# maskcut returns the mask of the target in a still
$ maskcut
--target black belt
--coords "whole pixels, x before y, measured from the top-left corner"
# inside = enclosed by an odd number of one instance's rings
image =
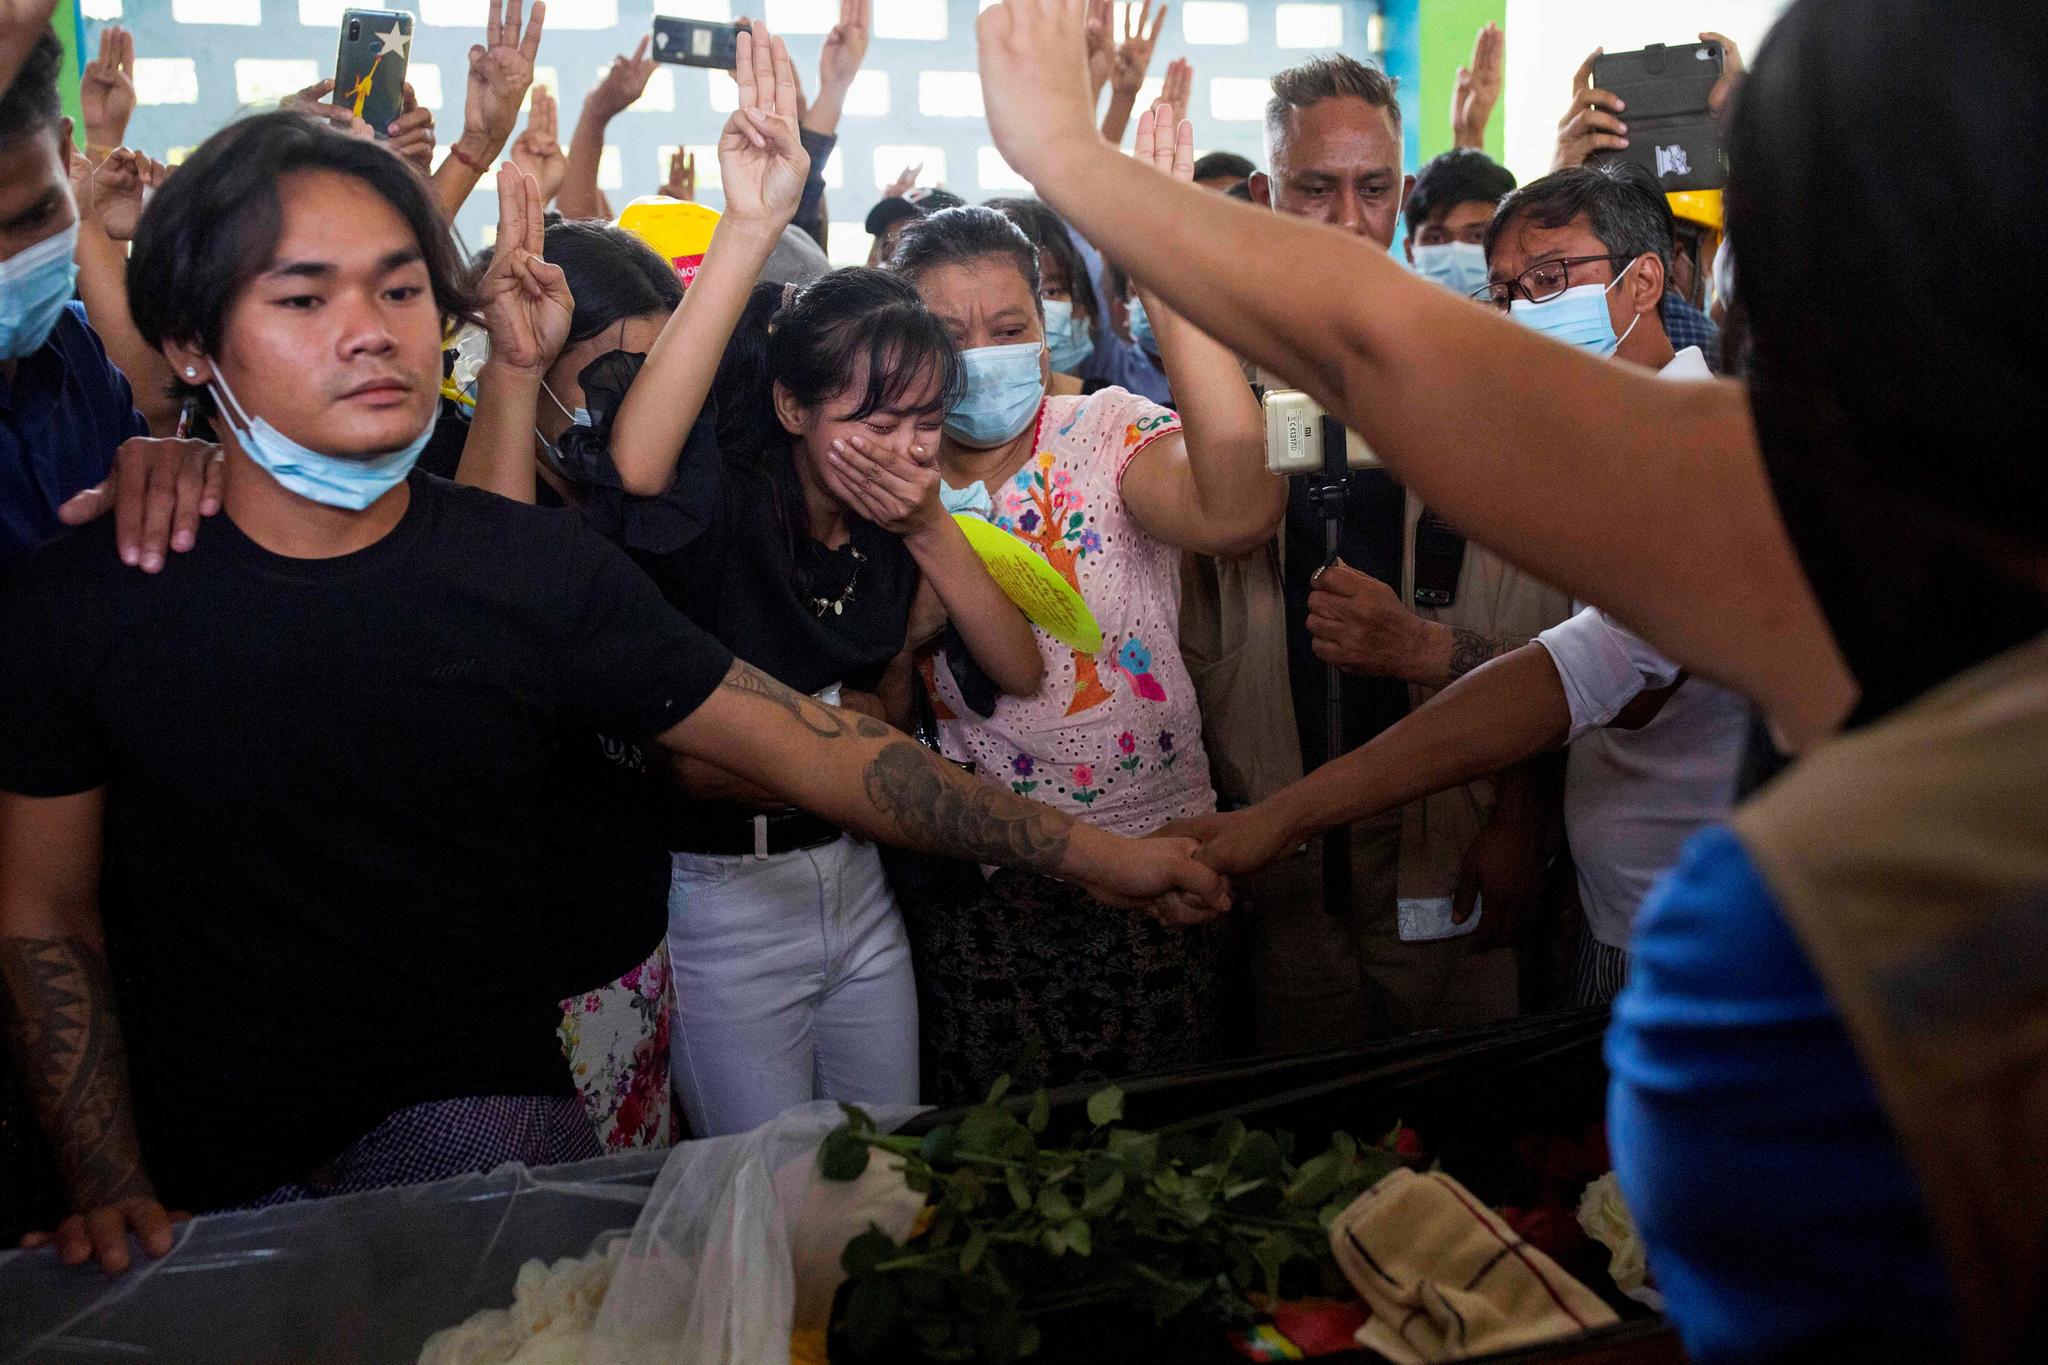
[[[803,810],[754,813],[737,808],[698,808],[671,830],[671,850],[707,856],[769,856],[818,847],[837,841],[845,831],[830,822]]]

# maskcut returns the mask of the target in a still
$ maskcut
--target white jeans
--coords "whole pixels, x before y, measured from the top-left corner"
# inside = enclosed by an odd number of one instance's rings
[[[874,846],[847,835],[831,844],[769,857],[672,854],[669,943],[675,992],[671,1060],[675,1087],[696,1138],[748,1131],[795,1105],[816,1099],[915,1105],[918,1095],[918,1002],[906,932]]]

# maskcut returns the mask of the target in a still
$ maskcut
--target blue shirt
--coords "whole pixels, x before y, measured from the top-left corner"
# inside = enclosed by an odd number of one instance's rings
[[[1769,1357],[1805,1358],[1855,1342],[1902,1350],[1954,1344],[1956,1312],[1915,1180],[1837,1012],[1761,878],[1732,831],[1717,825],[1699,833],[1644,903],[1634,931],[1630,979],[1616,1001],[1606,1047],[1610,1071],[1609,1132],[1617,1173],[1648,1250],[1651,1273],[1691,1358],[1701,1363]]]
[[[44,346],[18,361],[11,385],[0,379],[0,572],[64,529],[55,516],[58,505],[107,477],[115,451],[128,437],[149,435],[147,424],[135,409],[128,382],[108,358],[99,339],[86,322],[83,307],[75,301],[65,309]]]

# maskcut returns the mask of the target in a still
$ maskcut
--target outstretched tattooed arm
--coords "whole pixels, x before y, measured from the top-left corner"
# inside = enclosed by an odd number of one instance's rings
[[[949,857],[1028,870],[1083,883],[1107,902],[1143,907],[1170,923],[1192,922],[1219,913],[1229,904],[1227,885],[1191,858],[1192,843],[1178,840],[1129,841],[1075,822],[1064,814],[971,776],[875,718],[824,705],[775,681],[744,662],[736,662],[722,684],[702,706],[660,739],[674,751],[708,760],[865,837]]]
[[[10,1051],[45,1131],[56,1150],[74,1213],[52,1234],[33,1234],[23,1242],[28,1248],[54,1242],[69,1265],[95,1255],[110,1274],[125,1269],[130,1259],[126,1236],[132,1227],[153,1256],[171,1248],[170,1216],[162,1209],[143,1167],[131,1108],[125,1050],[107,968],[98,905],[102,792],[34,799],[0,792],[0,981],[5,983]]]

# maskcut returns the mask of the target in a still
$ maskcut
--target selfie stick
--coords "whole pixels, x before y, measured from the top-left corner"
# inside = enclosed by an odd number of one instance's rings
[[[1337,562],[1347,490],[1347,431],[1339,422],[1326,419],[1321,423],[1322,471],[1311,480],[1310,501],[1323,518],[1325,537],[1325,565]],[[1337,917],[1348,912],[1351,896],[1351,864],[1350,827],[1343,824],[1322,835],[1323,903],[1325,912]],[[1342,670],[1334,663],[1325,664],[1325,762],[1334,761],[1344,753],[1345,737]]]

